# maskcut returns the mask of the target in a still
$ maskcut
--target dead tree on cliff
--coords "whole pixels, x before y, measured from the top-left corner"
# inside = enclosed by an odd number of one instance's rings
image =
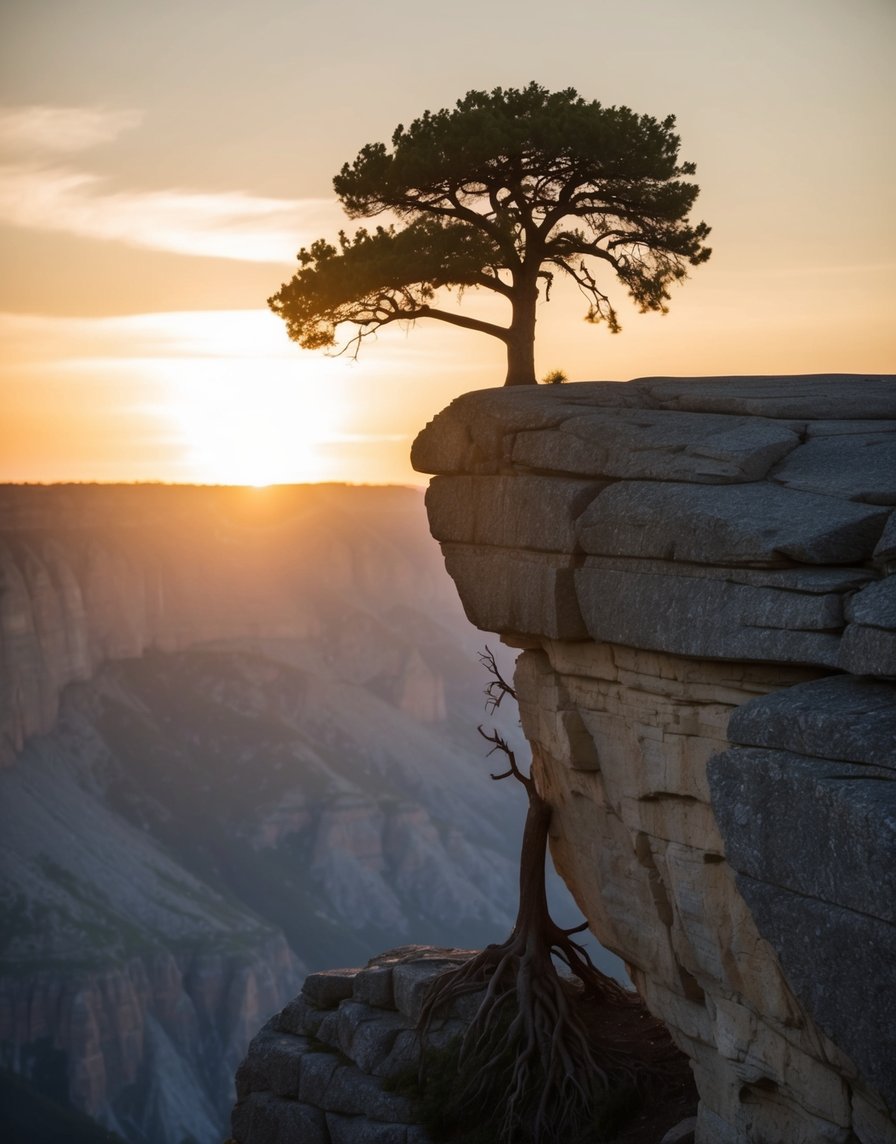
[[[547,302],[555,272],[571,280],[587,301],[586,319],[619,332],[619,318],[600,281],[603,271],[618,277],[641,312],[667,310],[670,286],[711,255],[704,243],[710,228],[687,219],[700,187],[682,179],[696,172],[693,163],[678,161],[679,139],[671,116],[661,120],[581,98],[573,88],[552,92],[532,82],[524,88],[469,92],[452,110],[427,111],[407,128],[400,124],[393,133],[391,151],[382,143],[368,144],[333,180],[336,192],[350,219],[386,216],[400,222],[338,235],[338,246],[321,239],[298,252],[299,271],[268,300],[271,309],[286,321],[289,336],[306,349],[335,346],[338,326],[348,323],[357,329],[342,347],[357,354],[362,338],[393,323],[428,318],[495,337],[506,345],[508,385],[535,384],[534,343],[537,307],[542,293]],[[472,287],[500,297],[510,310],[507,325],[442,307],[436,295],[452,289],[461,294]]]
[[[551,808],[538,789],[535,776],[522,773],[506,740],[495,730],[487,734],[480,726],[480,734],[508,759],[506,771],[490,776],[497,781],[511,777],[522,784],[529,799],[521,850],[518,915],[510,936],[500,944],[490,945],[461,966],[436,978],[425,1000],[419,1025],[424,1038],[438,1016],[446,1014],[459,999],[482,992],[482,998],[460,1044],[458,1070],[461,1080],[450,1097],[458,1110],[481,1109],[482,1114],[495,1114],[495,1070],[505,1066],[507,1089],[500,1093],[500,1130],[505,1140],[518,1140],[520,1131],[537,1144],[574,1141],[587,1128],[601,1093],[622,1080],[635,1081],[639,1063],[616,1050],[602,1049],[594,1043],[579,1014],[582,997],[630,1007],[633,997],[595,967],[586,949],[572,938],[588,925],[563,930],[551,918],[547,902],[545,867]],[[502,677],[490,650],[480,658],[494,677],[486,690],[492,709],[515,690]],[[554,959],[561,961],[578,982],[577,987],[559,975]]]

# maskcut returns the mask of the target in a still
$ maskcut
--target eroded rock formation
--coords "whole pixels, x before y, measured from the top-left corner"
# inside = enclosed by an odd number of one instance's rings
[[[451,404],[418,436],[412,456],[418,470],[436,474],[426,497],[431,526],[471,621],[523,650],[515,675],[524,725],[553,806],[552,855],[600,940],[624,958],[643,997],[692,1059],[701,1097],[698,1144],[881,1144],[896,1140],[896,933],[892,874],[896,852],[896,575],[896,378],[821,376],[595,383],[470,393]]]

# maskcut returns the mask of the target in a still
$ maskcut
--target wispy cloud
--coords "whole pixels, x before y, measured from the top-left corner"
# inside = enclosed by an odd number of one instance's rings
[[[91,108],[30,106],[0,108],[0,223],[16,227],[58,232],[180,254],[257,262],[290,262],[298,247],[340,227],[345,219],[334,199],[295,200],[260,196],[243,189],[207,190],[176,188],[161,190],[113,189],[110,180],[83,165],[62,158],[117,139],[121,134],[138,126],[143,118],[141,111]]]
[[[0,107],[0,148],[19,152],[39,152],[68,153],[80,151],[112,141],[141,122],[143,114],[136,110],[112,110],[104,108],[58,107],[38,105],[15,107]]]
[[[0,221],[12,226],[49,230],[182,254],[260,262],[283,262],[291,260],[299,246],[339,227],[344,220],[335,201],[326,199],[290,200],[258,196],[243,191],[203,192],[184,190],[148,191],[111,191],[102,177],[67,167],[0,166]]]

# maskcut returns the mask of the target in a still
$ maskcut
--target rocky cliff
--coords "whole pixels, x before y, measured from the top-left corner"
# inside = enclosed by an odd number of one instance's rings
[[[654,379],[477,392],[459,398],[422,431],[412,451],[417,470],[435,474],[426,499],[430,522],[471,622],[523,650],[515,673],[524,726],[544,793],[553,805],[552,854],[599,939],[625,959],[639,991],[692,1059],[700,1095],[697,1144],[882,1144],[896,1140],[896,882],[896,575],[896,378],[821,376],[796,378]]]

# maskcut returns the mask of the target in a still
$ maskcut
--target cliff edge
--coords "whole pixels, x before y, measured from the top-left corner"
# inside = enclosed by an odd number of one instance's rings
[[[471,622],[522,649],[515,676],[523,722],[554,810],[551,852],[598,938],[626,960],[639,991],[691,1058],[701,1098],[697,1144],[885,1144],[896,1135],[896,611],[896,377],[823,376],[644,380],[474,392],[455,400],[416,438],[414,468],[435,475],[426,497],[430,523]]]

